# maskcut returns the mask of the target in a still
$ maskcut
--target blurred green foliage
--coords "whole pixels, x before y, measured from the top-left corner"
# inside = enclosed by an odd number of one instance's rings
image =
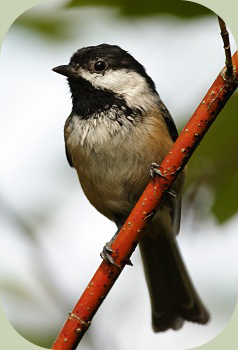
[[[99,7],[101,6],[115,8],[118,10],[118,14],[125,16],[131,16],[138,17],[156,15],[171,15],[179,17],[180,19],[189,20],[192,18],[202,16],[212,15],[213,13],[207,8],[192,2],[179,0],[149,0],[145,1],[141,0],[136,1],[134,0],[130,1],[122,0],[73,0],[71,1],[66,1],[65,4],[60,6],[53,11],[45,13],[45,11],[41,11],[39,6],[29,10],[17,19],[16,24],[35,31],[40,34],[44,35],[46,39],[63,40],[67,40],[70,35],[68,31],[68,22],[65,15],[67,10],[93,6]],[[39,11],[36,10],[38,7]]]
[[[89,6],[112,6],[116,7],[120,10],[123,15],[128,16],[144,16],[149,15],[160,14],[164,15],[166,14],[178,16],[185,19],[188,19],[195,16],[202,16],[211,14],[212,12],[206,8],[198,4],[185,1],[177,0],[146,0],[148,1],[140,0],[135,1],[121,0],[71,0],[67,5],[68,7]]]
[[[61,41],[66,40],[70,38],[70,35],[67,30],[65,24],[66,24],[64,19],[62,17],[61,19],[51,15],[50,14],[46,16],[46,15],[42,14],[35,16],[37,15],[29,15],[28,13],[20,16],[17,21],[16,24],[29,30],[37,32],[39,34],[43,35],[45,38],[50,39]]]
[[[238,130],[238,94],[234,94],[230,99],[202,141],[200,145],[188,163],[188,167],[187,186],[193,186],[195,191],[198,190],[198,184],[203,185],[207,185],[213,195],[213,201],[211,211],[219,222],[221,223],[231,218],[238,210],[238,144],[237,140]]]

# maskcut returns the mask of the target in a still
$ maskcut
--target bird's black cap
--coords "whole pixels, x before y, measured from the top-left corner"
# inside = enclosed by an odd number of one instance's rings
[[[144,67],[131,55],[126,51],[122,49],[117,45],[101,44],[101,45],[85,47],[80,49],[73,54],[70,60],[69,65],[60,66],[53,68],[53,71],[68,77],[76,77],[74,67],[76,66],[81,67],[85,69],[90,70],[90,64],[98,60],[102,60],[106,62],[108,69],[116,70],[123,69],[135,71],[145,78],[151,89],[155,92],[155,86],[153,80],[148,76]]]

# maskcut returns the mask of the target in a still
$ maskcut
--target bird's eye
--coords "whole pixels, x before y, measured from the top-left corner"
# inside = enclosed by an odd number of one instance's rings
[[[94,69],[99,72],[104,70],[106,66],[105,62],[100,60],[101,61],[97,61],[94,65]]]

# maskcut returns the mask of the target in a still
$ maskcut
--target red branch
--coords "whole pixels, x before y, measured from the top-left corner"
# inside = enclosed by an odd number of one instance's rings
[[[236,89],[238,84],[238,55],[236,51],[232,59],[234,67],[234,76],[232,80],[225,80],[226,67],[222,70],[193,115],[181,133],[166,157],[161,164],[161,170],[166,179],[160,177],[156,177],[155,181],[151,180],[118,235],[112,246],[114,252],[112,255],[116,263],[123,269],[127,260],[128,260],[135,249],[142,235],[142,231],[148,224],[152,218],[153,214],[158,208],[160,204],[165,190],[170,188],[176,179],[178,175],[187,163],[192,154],[211,125],[230,97]],[[52,349],[75,349],[89,326],[94,315],[110,290],[122,270],[103,261],[102,262],[95,274],[89,283],[81,297],[69,316],[53,346]]]

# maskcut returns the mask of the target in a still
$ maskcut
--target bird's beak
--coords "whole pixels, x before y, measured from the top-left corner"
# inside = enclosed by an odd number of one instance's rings
[[[55,72],[63,75],[67,77],[76,78],[79,76],[76,70],[73,66],[69,64],[70,65],[64,65],[58,66],[52,69]]]

